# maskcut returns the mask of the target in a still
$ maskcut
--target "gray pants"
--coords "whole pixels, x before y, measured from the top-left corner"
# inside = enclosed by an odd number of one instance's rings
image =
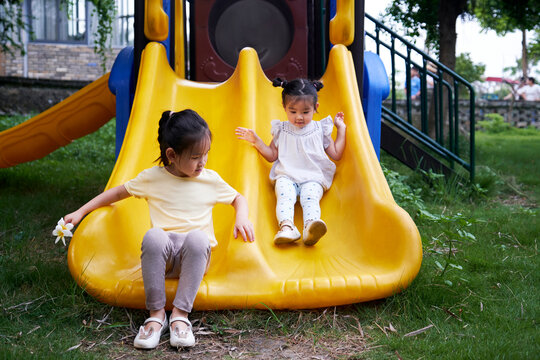
[[[179,278],[177,291],[173,303],[176,308],[187,312],[191,312],[194,300],[210,259],[211,249],[207,235],[203,232],[198,230],[183,234],[165,231],[159,228],[152,228],[145,235],[142,243],[141,266],[146,299],[146,306],[148,310],[159,310],[164,308],[166,303],[165,278]]]

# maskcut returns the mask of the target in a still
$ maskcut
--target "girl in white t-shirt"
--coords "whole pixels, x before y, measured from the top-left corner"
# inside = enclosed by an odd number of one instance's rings
[[[274,162],[270,174],[270,179],[275,182],[275,191],[277,199],[276,214],[280,229],[273,239],[275,244],[291,243],[300,239],[301,235],[294,223],[294,208],[298,195],[302,206],[304,223],[303,242],[307,245],[314,245],[327,231],[326,224],[322,220],[319,202],[324,192],[331,186],[336,166],[328,157],[336,161],[342,158],[346,142],[346,126],[343,120],[343,113],[339,111],[334,120],[329,116],[319,121],[312,120],[319,106],[317,93],[323,86],[322,82],[297,79],[289,82],[278,79],[273,80],[273,85],[282,87],[282,103],[289,121],[283,122],[276,120],[271,121],[271,131],[273,138],[269,145],[265,144],[254,130],[240,127],[235,131],[238,138],[250,142],[268,162]],[[336,141],[331,136],[334,125],[337,129]]]
[[[66,222],[76,225],[88,213],[98,208],[132,196],[145,199],[149,206],[152,228],[145,235],[142,242],[141,266],[147,307],[151,315],[141,327],[134,341],[134,347],[152,349],[158,345],[162,333],[170,329],[170,344],[175,347],[193,346],[195,341],[188,317],[200,284],[209,264],[211,247],[217,245],[212,222],[212,208],[217,203],[231,204],[236,209],[236,219],[234,227],[234,238],[240,233],[245,241],[254,241],[253,227],[248,218],[248,207],[245,198],[231,187],[214,171],[205,168],[211,143],[211,133],[206,122],[194,111],[189,109],[179,112],[164,111],[159,122],[158,138],[161,154],[159,159],[163,166],[157,166],[144,170],[135,178],[122,185],[110,189],[100,194],[76,211],[63,217]],[[178,278],[179,282],[169,322],[165,310],[166,296],[165,289],[165,278]]]

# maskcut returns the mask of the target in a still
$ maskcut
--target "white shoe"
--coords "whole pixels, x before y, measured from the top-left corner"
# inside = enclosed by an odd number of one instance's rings
[[[310,222],[305,226],[303,240],[304,244],[310,246],[316,244],[323,235],[326,234],[327,230],[326,224],[322,220],[318,219],[319,220],[314,220]]]
[[[192,330],[192,326],[189,320],[185,317],[176,317],[170,319],[170,345],[174,347],[190,347],[195,345],[195,339]],[[181,331],[176,325],[173,329],[173,323],[177,321],[181,321],[188,325],[187,329]]]
[[[159,343],[161,335],[167,330],[168,323],[167,320],[166,314],[164,320],[154,317],[147,318],[144,323],[140,328],[138,333],[134,341],[134,347],[141,349],[153,349],[157,347]],[[150,322],[154,322],[158,323],[162,326],[159,331],[154,331],[153,327],[148,330],[146,330],[144,326]]]
[[[282,226],[282,227],[275,236],[274,238],[274,242],[276,245],[290,243],[299,240],[301,237],[301,235],[297,228],[293,225],[288,225],[289,224]]]

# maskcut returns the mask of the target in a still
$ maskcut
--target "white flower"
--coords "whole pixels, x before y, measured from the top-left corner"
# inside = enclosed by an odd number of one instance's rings
[[[66,245],[65,241],[65,237],[72,237],[73,235],[71,231],[73,228],[73,224],[69,223],[66,224],[63,218],[61,218],[58,222],[56,227],[55,228],[52,233],[53,236],[57,236],[55,241],[55,245],[60,240],[62,240],[64,246]]]

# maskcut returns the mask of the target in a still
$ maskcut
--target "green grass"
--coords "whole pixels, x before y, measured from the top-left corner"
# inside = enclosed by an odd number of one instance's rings
[[[396,336],[379,339],[391,349],[385,347],[372,358],[384,358],[396,351],[404,358],[498,358],[517,359],[536,358],[539,351],[538,317],[539,313],[538,290],[539,281],[537,248],[540,226],[537,215],[538,193],[540,178],[537,163],[540,150],[540,131],[516,131],[497,134],[477,133],[477,162],[483,168],[477,179],[484,186],[487,196],[462,190],[455,184],[416,188],[420,193],[420,207],[416,198],[403,202],[411,214],[418,207],[427,209],[438,221],[429,220],[421,216],[415,217],[424,244],[424,258],[420,274],[411,287],[403,293],[385,301],[393,314],[386,318],[399,330],[395,323],[408,325],[406,330],[421,328],[432,323],[434,327],[413,339]],[[422,179],[420,175],[397,166],[405,179],[404,184],[417,184]],[[457,230],[475,235],[471,239]],[[449,266],[443,271],[448,262],[456,267]],[[450,243],[453,255],[449,255]]]
[[[478,155],[479,163],[490,167],[506,184],[508,188],[506,193],[525,196],[537,205],[540,200],[540,132],[536,130],[516,130],[495,135],[491,134],[481,133],[477,133]],[[481,168],[480,173],[486,170]]]
[[[100,333],[92,329],[92,323],[84,325],[82,321],[103,316],[104,308],[89,297],[75,285],[69,273],[66,262],[66,249],[54,243],[51,232],[57,220],[65,214],[67,210],[76,208],[103,190],[114,163],[114,121],[107,124],[97,132],[60,149],[40,160],[0,170],[0,297],[4,315],[0,319],[0,358],[26,358],[33,353],[44,358],[51,357],[81,358],[89,356],[74,351],[64,352],[90,334],[94,341],[100,341]],[[0,117],[0,126],[7,128],[24,120],[23,117]]]
[[[259,310],[196,312],[192,315],[196,327],[212,334],[199,337],[198,350],[218,345],[225,349],[222,358],[250,358],[232,350],[261,332],[265,338],[280,339],[290,347],[305,343],[305,358],[317,355],[341,359],[536,359],[540,352],[538,284],[540,284],[537,245],[540,229],[537,211],[539,191],[538,155],[540,151],[540,133],[529,130],[477,135],[478,187],[475,191],[435,179],[428,184],[423,176],[408,170],[383,155],[383,161],[389,170],[387,175],[399,203],[411,213],[422,235],[424,257],[420,273],[408,289],[392,297],[373,302],[309,311],[263,311]],[[70,275],[66,263],[67,249],[55,243],[50,231],[57,220],[103,190],[114,164],[114,122],[110,122],[95,133],[78,140],[40,160],[0,170],[0,302],[3,314],[0,318],[0,358],[130,358],[179,357],[177,353],[164,346],[150,352],[139,352],[132,348],[133,332],[147,316],[144,311],[115,308],[99,303],[76,285]],[[0,117],[0,131],[25,119],[21,117]],[[414,336],[404,335],[428,326],[432,327]]]

